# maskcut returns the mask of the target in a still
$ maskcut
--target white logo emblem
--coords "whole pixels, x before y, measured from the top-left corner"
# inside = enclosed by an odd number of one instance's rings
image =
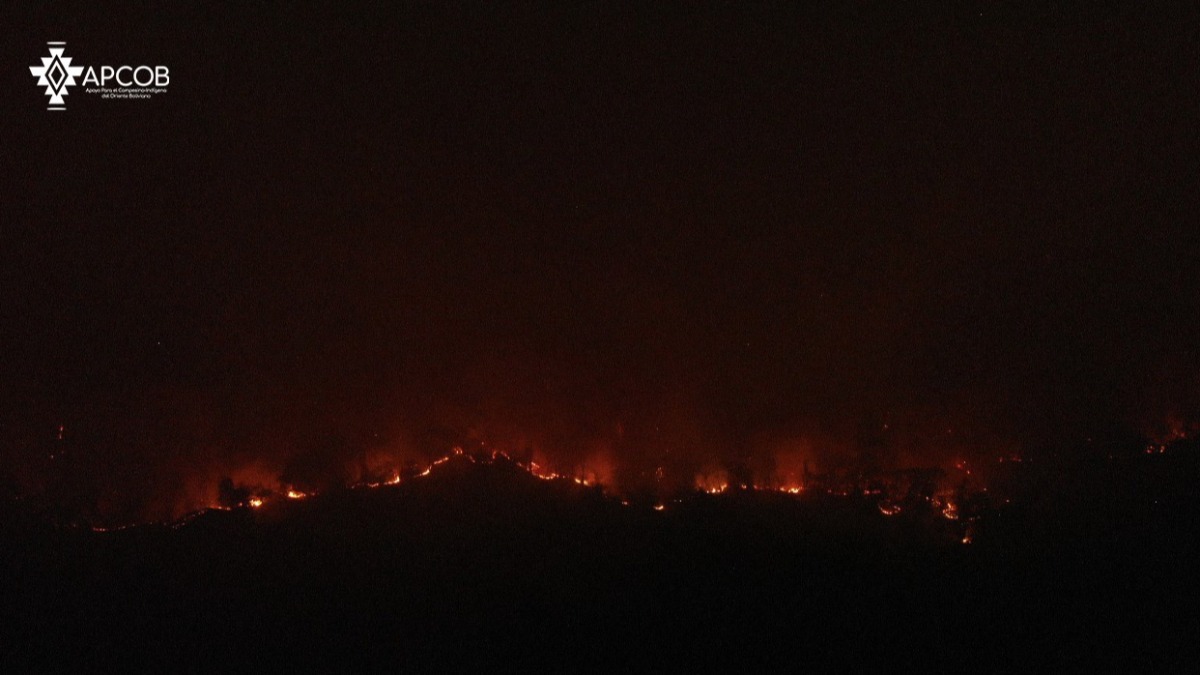
[[[72,57],[63,57],[66,42],[48,42],[50,57],[41,58],[43,66],[31,66],[30,71],[32,75],[38,78],[38,86],[44,86],[46,95],[50,97],[48,110],[65,110],[65,102],[63,97],[67,95],[67,88],[76,85],[75,77],[83,74],[84,68],[80,66],[71,66]]]

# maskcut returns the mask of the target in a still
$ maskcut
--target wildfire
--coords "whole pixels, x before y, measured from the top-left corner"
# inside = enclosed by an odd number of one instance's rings
[[[696,490],[702,492],[714,495],[723,493],[729,489],[730,485],[728,474],[724,471],[717,471],[710,473],[696,473],[694,485]]]
[[[603,489],[608,497],[623,507],[635,506],[628,496],[607,490],[610,483],[595,467],[577,467],[569,473],[562,473],[535,461],[518,461],[499,449],[486,454],[480,452],[468,453],[456,446],[451,452],[432,461],[416,474],[397,471],[386,474],[387,479],[365,480],[348,486],[353,489],[373,489],[398,485],[406,481],[430,476],[436,468],[452,461],[486,465],[502,462],[542,481],[561,481],[566,484],[589,488]],[[727,493],[733,488],[742,491],[798,496],[805,493],[807,487],[792,476],[779,482],[761,483],[734,483],[725,471],[705,474],[697,474],[694,488],[697,494],[718,495]],[[816,492],[833,498],[876,497],[875,506],[883,517],[897,516],[908,508],[887,497],[887,491],[876,486],[852,488],[844,484],[818,485]],[[951,521],[963,521],[962,544],[970,544],[973,538],[972,518],[961,518],[956,500],[944,494],[924,497],[940,516]],[[261,492],[243,501],[243,508],[260,509],[273,499],[302,500],[319,494],[290,487],[281,493]],[[206,512],[214,510],[230,510],[229,506],[214,506],[187,515],[176,521],[162,523],[177,529]],[[650,505],[653,512],[667,511],[668,504],[664,500]],[[99,533],[122,528],[92,528]],[[958,468],[969,474],[965,462],[959,462]],[[683,498],[672,500],[683,504]]]

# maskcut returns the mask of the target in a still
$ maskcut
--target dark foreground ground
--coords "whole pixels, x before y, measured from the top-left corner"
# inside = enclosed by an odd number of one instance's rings
[[[1014,508],[982,524],[973,544],[965,545],[934,516],[882,517],[872,503],[763,494],[697,496],[655,512],[648,503],[625,506],[592,490],[541,481],[492,466],[469,466],[394,488],[360,490],[199,516],[181,527],[151,526],[107,533],[50,527],[7,512],[3,526],[0,672],[40,671],[53,664],[120,673],[135,667],[208,672],[230,665],[238,670],[402,670],[472,666],[481,670],[682,669],[716,663],[742,670],[880,667],[885,669],[1012,670],[1038,665],[1135,671],[1194,664],[1200,639],[1195,519],[1190,493],[1166,493],[1123,520],[1100,502],[1084,518],[1067,515],[1047,524],[1045,510]]]

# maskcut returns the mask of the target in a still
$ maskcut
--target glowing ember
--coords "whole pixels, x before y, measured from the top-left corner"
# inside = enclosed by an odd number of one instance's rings
[[[902,510],[899,504],[888,504],[880,503],[878,506],[879,511],[886,516],[893,516],[901,513]]]
[[[535,462],[531,462],[528,464],[522,464],[518,462],[517,465],[532,475],[543,480],[555,480],[561,477],[560,475],[552,471],[545,470],[545,469]]]
[[[289,499],[295,500],[307,498],[310,495],[293,489],[289,489],[286,495]]]
[[[260,508],[264,502],[261,498],[256,497],[249,499],[248,504],[252,508],[256,508],[254,509]]]
[[[958,520],[959,516],[957,506],[953,501],[947,501],[941,512],[943,517],[949,520]]]

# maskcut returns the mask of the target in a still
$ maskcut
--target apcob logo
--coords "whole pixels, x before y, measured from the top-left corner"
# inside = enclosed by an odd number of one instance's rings
[[[85,94],[99,94],[102,99],[147,99],[156,94],[166,93],[170,78],[169,68],[163,65],[115,66],[71,66],[72,58],[64,56],[66,42],[48,42],[50,56],[41,58],[42,66],[30,66],[30,73],[37,78],[38,87],[45,87],[45,94],[51,98],[47,110],[65,110],[65,98],[68,94],[68,88],[80,84],[75,78],[81,76]]]

